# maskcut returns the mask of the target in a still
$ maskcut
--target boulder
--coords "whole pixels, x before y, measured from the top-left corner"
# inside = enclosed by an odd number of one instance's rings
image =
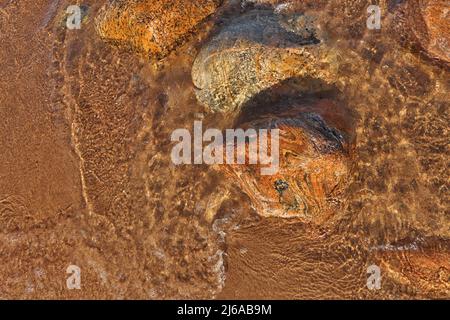
[[[196,94],[198,100],[209,112],[223,112],[238,113],[244,104],[257,94],[287,79],[297,77],[308,77],[320,79],[326,82],[332,82],[331,69],[328,63],[328,55],[321,50],[320,41],[314,26],[314,18],[300,13],[290,14],[278,14],[270,10],[259,10],[253,10],[234,19],[227,25],[202,48],[195,61],[192,70],[193,82],[197,89]]]
[[[329,100],[322,100],[310,105],[297,105],[282,113],[267,114],[238,127],[245,129],[279,129],[279,170],[271,175],[262,175],[260,169],[264,164],[250,165],[247,158],[246,165],[238,164],[226,164],[215,167],[224,173],[250,198],[253,208],[262,216],[268,217],[297,218],[305,222],[311,222],[320,224],[327,220],[339,206],[344,195],[349,175],[351,171],[351,159],[354,137],[351,131],[351,126],[343,125],[343,115],[338,105]],[[249,141],[245,141],[247,151]],[[236,142],[236,150],[239,142]]]
[[[223,0],[198,0],[194,1],[188,0],[117,0],[113,1],[109,1],[100,11],[96,19],[96,29],[98,33],[103,39],[120,44],[128,46],[152,58],[160,59],[163,58],[185,41],[188,35],[195,30],[196,26],[213,13],[214,13]]]
[[[422,52],[431,58],[446,63],[450,63],[450,35],[448,31],[450,28],[450,17],[448,0],[410,0],[397,7],[393,30],[398,34],[402,43]]]

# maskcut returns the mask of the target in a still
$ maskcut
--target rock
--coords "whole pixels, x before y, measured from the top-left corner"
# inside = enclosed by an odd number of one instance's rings
[[[258,129],[279,129],[279,171],[272,175],[262,175],[260,171],[261,165],[247,165],[229,164],[217,166],[218,170],[224,171],[250,199],[254,208],[258,214],[267,217],[280,217],[287,218],[296,217],[306,222],[322,223],[333,214],[333,210],[339,203],[345,189],[348,176],[350,172],[353,137],[350,126],[340,125],[343,115],[339,106],[328,100],[323,100],[310,105],[298,105],[285,112],[274,115],[266,115],[259,119],[251,121],[238,127],[245,129],[251,128]]]
[[[450,291],[450,252],[445,248],[424,248],[404,250],[390,250],[376,253],[376,258],[381,260],[380,267],[385,273],[385,278],[389,278],[400,284],[407,290],[415,292],[428,298],[440,299],[449,297]]]
[[[450,8],[447,0],[412,0],[406,2],[406,8],[401,8],[404,12],[399,14],[401,18],[406,19],[404,26],[406,33],[410,33],[413,39],[426,54],[432,58],[446,62],[450,62],[450,35],[448,31],[450,28]]]
[[[328,64],[328,55],[321,48],[314,22],[313,17],[302,14],[278,14],[270,10],[254,10],[234,19],[219,32],[213,39],[202,48],[193,65],[192,74],[194,84],[197,88],[196,95],[199,102],[212,112],[239,112],[240,108],[256,94],[284,80],[295,77],[309,77],[321,79],[327,82],[332,82],[331,69]]]
[[[183,43],[189,33],[195,30],[195,27],[207,17],[216,11],[223,0],[198,0],[194,1],[188,0],[116,0],[114,1],[109,1],[100,11],[96,19],[96,29],[99,35],[106,40],[130,46],[134,49],[151,57],[160,59],[166,56],[179,45]]]

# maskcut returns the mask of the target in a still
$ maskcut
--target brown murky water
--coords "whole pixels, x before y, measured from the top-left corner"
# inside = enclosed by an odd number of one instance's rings
[[[197,103],[191,78],[191,66],[202,43],[226,21],[239,13],[239,9],[223,9],[206,23],[187,43],[157,66],[136,54],[105,43],[95,34],[93,19],[104,1],[84,1],[85,15],[81,30],[68,30],[65,26],[65,10],[72,2],[64,0],[4,1],[0,1],[0,111],[1,115],[0,198],[0,298],[137,298],[152,299],[183,298],[203,299],[216,298],[302,299],[307,298],[449,298],[450,225],[448,208],[449,72],[445,64],[432,61],[405,47],[392,29],[366,30],[366,1],[298,1],[297,5],[317,16],[327,37],[327,46],[337,54],[329,67],[335,70],[338,95],[331,98],[344,101],[357,115],[354,171],[345,206],[321,227],[284,219],[262,218],[254,212],[246,195],[206,165],[174,166],[170,159],[172,131],[178,128],[192,129],[194,120],[203,119],[204,127],[225,128],[232,126],[232,118],[209,114]],[[383,278],[381,290],[371,291],[366,288],[367,267],[373,264],[380,266]],[[81,268],[82,290],[66,290],[66,267],[73,264]],[[386,9],[386,23],[393,17],[393,8],[380,1]]]

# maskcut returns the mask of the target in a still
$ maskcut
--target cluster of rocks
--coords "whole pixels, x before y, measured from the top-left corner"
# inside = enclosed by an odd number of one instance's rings
[[[314,17],[303,13],[259,8],[254,8],[230,20],[207,42],[203,45],[192,66],[192,79],[196,89],[197,100],[211,113],[224,113],[231,118],[241,118],[247,106],[255,97],[290,79],[310,79],[331,87],[336,76],[332,69],[334,53],[323,45]],[[345,106],[334,101],[316,99],[308,102],[303,101],[287,102],[275,112],[263,112],[268,106],[255,107],[251,111],[260,115],[258,120],[241,121],[240,127],[278,128],[280,132],[280,171],[272,177],[261,176],[258,169],[250,166],[226,165],[217,168],[229,174],[251,200],[258,213],[265,216],[297,217],[306,221],[322,221],[327,218],[344,193],[351,166],[352,145],[354,137],[351,127],[335,121],[335,114],[345,113]],[[128,45],[154,58],[159,59],[166,56],[184,42],[197,26],[220,7],[222,0],[118,0],[108,3],[100,12],[96,21],[97,30],[100,36],[110,41]],[[433,58],[449,62],[448,40],[448,6],[445,0],[413,0],[399,6],[398,10],[404,13],[401,27],[405,34],[409,34]],[[320,87],[310,88],[306,80],[301,90],[307,93],[324,89]]]
[[[288,101],[281,105],[253,105],[252,110],[257,119],[247,121],[245,115],[238,127],[246,129],[279,129],[279,171],[272,175],[261,175],[259,166],[248,166],[228,164],[216,168],[228,175],[251,200],[254,208],[261,216],[294,217],[306,222],[321,223],[329,217],[340,202],[350,171],[351,132],[340,131],[333,121],[333,114],[343,110],[339,104],[314,99],[310,102]],[[232,20],[202,48],[193,65],[192,76],[198,101],[210,112],[225,113],[234,118],[247,111],[255,97],[269,91],[290,79],[311,79],[312,84],[316,79],[325,85],[321,89],[320,85],[313,90],[320,90],[333,83],[333,75],[327,67],[331,53],[324,49],[313,17],[300,13],[278,13],[272,10],[255,9]],[[299,89],[311,93],[307,80]]]
[[[234,118],[238,118],[249,102],[256,96],[289,79],[319,79],[325,84],[332,84],[333,76],[327,67],[330,59],[328,51],[324,50],[313,17],[302,13],[286,13],[262,8],[251,10],[231,20],[202,47],[192,67],[192,77],[198,101],[211,113],[225,113]],[[262,216],[296,217],[305,221],[323,221],[339,201],[338,197],[342,194],[350,169],[350,150],[352,133],[340,131],[331,120],[340,106],[331,102],[313,101],[309,104],[287,103],[274,114],[261,114],[259,118],[238,126],[271,129],[276,128],[280,130],[280,169],[274,176],[262,176],[257,166],[227,164],[216,168],[231,177],[249,197],[256,211]],[[103,38],[130,44],[140,51],[158,58],[165,56],[172,50],[203,20],[218,8],[220,1],[206,0],[193,2],[184,0],[164,1],[115,1],[104,7],[97,18],[97,31]]]
[[[227,21],[201,48],[192,66],[192,77],[198,102],[210,113],[221,113],[234,120],[237,128],[278,129],[280,134],[279,149],[279,169],[274,175],[262,175],[260,165],[240,165],[228,164],[215,166],[216,170],[230,178],[248,197],[257,213],[267,217],[295,218],[301,221],[323,225],[335,215],[344,199],[353,161],[352,157],[355,136],[350,114],[344,103],[335,96],[329,99],[315,95],[311,98],[304,97],[333,87],[336,75],[332,68],[335,63],[335,53],[324,45],[324,40],[313,16],[296,11],[282,10],[300,2],[284,2],[279,0],[242,0],[243,5],[265,4],[274,5],[276,10],[255,8]],[[96,20],[97,33],[105,40],[131,47],[153,59],[162,59],[183,44],[205,19],[216,12],[223,0],[111,0],[99,13]],[[388,36],[416,49],[433,60],[446,63],[450,62],[449,37],[448,0],[383,0],[379,2],[394,18]],[[442,296],[448,296],[449,282],[448,244],[443,248],[428,248],[415,244],[411,245],[383,245],[376,248],[373,257],[389,277],[406,287],[410,286]],[[353,22],[354,16],[360,19],[351,26],[344,24],[343,28],[350,28],[345,34],[360,39],[365,31],[365,9],[370,2],[363,0],[303,0],[301,5],[323,9],[328,2],[343,10],[338,14]],[[397,76],[387,78],[393,88],[406,95],[417,98],[424,95],[424,90],[431,86],[426,76],[412,67],[402,67]],[[263,98],[266,93],[274,91],[291,80],[299,81],[297,96],[272,100]],[[219,205],[209,200],[207,205],[214,211]]]

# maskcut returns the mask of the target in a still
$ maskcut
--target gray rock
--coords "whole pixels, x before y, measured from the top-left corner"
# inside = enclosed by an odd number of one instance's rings
[[[295,77],[307,77],[318,78],[327,82],[331,81],[326,66],[329,54],[323,50],[317,35],[313,17],[302,14],[277,14],[270,10],[254,10],[233,20],[226,26],[202,48],[193,65],[192,75],[198,101],[212,112],[239,112],[241,107],[256,94],[273,86],[284,80]]]

